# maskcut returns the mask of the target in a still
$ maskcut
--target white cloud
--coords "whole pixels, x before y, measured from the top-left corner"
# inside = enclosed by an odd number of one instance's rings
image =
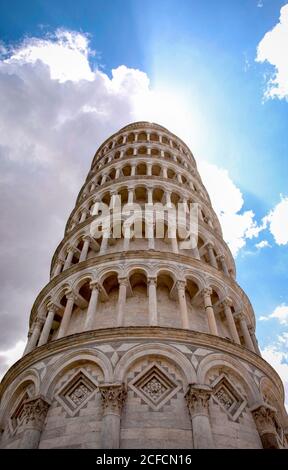
[[[263,1],[264,0],[258,0],[257,5],[258,8],[262,8],[264,4]]]
[[[258,319],[261,321],[267,321],[271,319],[276,319],[278,320],[280,324],[288,325],[288,305],[287,305],[283,303],[281,305],[277,306],[271,314],[267,316],[262,316]]]
[[[286,245],[288,242],[288,197],[281,197],[281,200],[267,216],[263,220],[264,225],[269,225],[270,232],[271,232],[275,240],[278,245]]]
[[[235,257],[240,249],[244,247],[247,238],[257,237],[262,228],[258,226],[254,218],[254,214],[252,210],[241,212],[244,202],[243,196],[240,190],[231,179],[227,171],[212,164],[206,162],[200,161],[198,166],[205,185],[209,193],[213,207],[219,218],[223,231],[223,235],[231,250]]]
[[[274,67],[274,72],[272,77],[268,81],[265,93],[265,98],[280,98],[278,99],[288,98],[288,56],[287,52],[288,36],[288,3],[281,8],[279,21],[271,31],[267,32],[258,45],[256,61],[262,63],[267,62]]]
[[[9,349],[4,351],[0,351],[1,368],[0,369],[0,378],[1,380],[2,373],[22,356],[25,346],[25,342],[23,341],[18,341],[13,347]]]
[[[276,345],[269,345],[264,348],[261,352],[263,357],[277,372],[281,378],[283,382],[285,391],[286,402],[285,403],[287,410],[288,408],[288,353],[282,350]]]
[[[53,252],[63,235],[64,227],[78,192],[83,183],[97,146],[112,133],[136,118],[135,103],[140,93],[149,93],[149,79],[145,73],[122,66],[112,71],[112,78],[100,71],[91,69],[89,61],[90,52],[87,37],[78,33],[58,31],[55,36],[41,40],[26,39],[25,43],[11,50],[0,63],[0,210],[1,214],[0,235],[1,290],[0,341],[2,353],[0,357],[0,368],[7,364],[7,357],[14,358],[14,344],[19,340],[24,342],[28,328],[29,311],[36,296],[48,280],[49,268]]]
[[[44,39],[34,38],[29,38],[18,48],[10,51],[10,57],[4,61],[7,64],[13,64],[17,66],[30,63],[35,64],[38,60],[49,67],[51,79],[58,79],[61,83],[70,80],[75,81],[84,80],[94,80],[94,74],[90,67],[88,59],[91,52],[89,48],[89,41],[86,35],[80,33],[58,29],[52,37]]]
[[[255,247],[260,250],[266,247],[271,247],[271,246],[267,240],[264,240],[260,241],[261,242],[255,244]]]
[[[149,77],[143,72],[122,65],[113,70],[111,79],[105,72],[92,68],[89,60],[94,53],[89,47],[89,38],[85,35],[69,31],[57,30],[55,35],[41,39],[29,38],[16,47],[2,46],[1,51],[4,55],[0,63],[0,210],[1,214],[0,235],[1,239],[0,260],[2,271],[0,301],[2,309],[0,317],[0,342],[3,352],[0,356],[0,366],[7,363],[7,357],[15,358],[13,343],[24,340],[27,333],[29,313],[35,297],[48,280],[49,267],[53,253],[63,234],[65,224],[88,170],[97,146],[111,134],[131,121],[145,119],[157,121],[177,133],[183,128],[187,134],[191,132],[191,118],[188,107],[173,93],[152,91],[149,87]],[[258,233],[252,211],[241,212],[243,205],[243,196],[226,171],[213,165],[201,164],[201,170],[215,208],[223,225],[224,235],[235,255],[245,243],[245,238]]]

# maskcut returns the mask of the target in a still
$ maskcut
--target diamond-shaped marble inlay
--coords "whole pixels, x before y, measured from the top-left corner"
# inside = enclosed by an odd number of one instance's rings
[[[157,377],[153,377],[144,385],[142,389],[144,393],[148,396],[156,403],[163,395],[167,391],[167,387],[159,381]]]
[[[229,417],[235,421],[240,415],[244,409],[247,403],[245,399],[241,394],[236,388],[224,374],[223,374],[215,380],[212,385],[213,389],[213,396],[216,401],[227,413]]]
[[[229,411],[232,406],[234,403],[235,399],[229,392],[226,388],[227,387],[221,387],[215,392],[215,396],[222,405]]]
[[[90,391],[89,389],[84,383],[80,382],[74,390],[70,393],[69,397],[73,402],[76,406],[80,405],[90,393]]]
[[[161,367],[159,364],[152,363],[154,364],[148,366],[129,383],[129,385],[136,393],[139,396],[149,405],[155,410],[157,410],[164,405],[167,401],[173,397],[180,388],[173,378],[169,376]]]
[[[16,407],[12,413],[10,419],[10,424],[12,428],[12,431],[15,431],[21,424],[23,420],[24,414],[24,404],[27,399],[29,399],[29,395],[27,391],[26,391],[24,395],[16,406]]]
[[[97,384],[91,378],[86,375],[85,371],[80,370],[69,380],[68,384],[66,384],[61,388],[56,397],[58,401],[65,409],[71,416],[75,415],[78,411],[94,394],[97,388]]]

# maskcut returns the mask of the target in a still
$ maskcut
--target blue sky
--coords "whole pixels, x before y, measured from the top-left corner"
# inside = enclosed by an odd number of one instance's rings
[[[3,134],[0,156],[2,164],[2,234],[8,244],[2,247],[3,266],[8,265],[7,254],[11,257],[11,240],[7,235],[13,231],[13,244],[23,251],[23,262],[13,253],[9,276],[5,272],[6,294],[17,283],[15,300],[4,306],[0,322],[11,318],[11,328],[3,339],[0,355],[3,359],[3,370],[17,355],[25,338],[29,310],[36,295],[47,280],[50,257],[64,230],[64,224],[87,171],[93,154],[103,139],[131,120],[152,118],[175,132],[188,143],[196,158],[214,206],[220,216],[226,239],[236,257],[237,279],[252,301],[257,319],[257,334],[263,354],[277,369],[288,384],[288,269],[288,191],[287,186],[288,164],[288,60],[287,55],[288,33],[288,1],[268,0],[199,1],[193,0],[132,0],[30,1],[2,0],[0,8],[0,40],[2,55],[0,66],[0,105],[0,130]],[[44,46],[48,48],[57,45],[54,55],[71,48],[82,85],[66,64],[55,64],[51,58],[43,55]],[[32,237],[27,225],[38,231],[35,242],[38,251],[33,260],[25,242]],[[66,190],[56,211],[57,187],[64,186]],[[94,115],[96,103],[101,103],[102,120]],[[39,192],[49,188],[53,176],[53,192],[39,197]],[[33,274],[23,283],[27,261]],[[64,70],[66,78],[57,82],[58,66]],[[34,201],[34,213],[27,218],[23,214]],[[43,131],[47,121],[53,124],[53,132]],[[18,216],[17,225],[12,221],[11,206]],[[38,63],[30,54],[37,49]],[[91,105],[94,113],[82,111]],[[22,190],[11,192],[20,183]],[[80,47],[75,38],[83,38]],[[73,112],[78,119],[67,118]],[[20,304],[21,310],[22,320],[18,321]],[[67,175],[67,162],[72,170]],[[88,91],[93,97],[89,103]],[[152,103],[153,111],[146,109]]]

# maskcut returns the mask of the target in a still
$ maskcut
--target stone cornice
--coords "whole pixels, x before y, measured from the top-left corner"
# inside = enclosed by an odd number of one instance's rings
[[[5,390],[12,381],[25,369],[46,358],[61,352],[70,351],[74,348],[80,348],[87,347],[90,343],[118,341],[135,341],[139,340],[156,341],[170,341],[191,344],[229,354],[233,356],[238,360],[240,359],[259,369],[272,380],[279,392],[283,403],[284,403],[284,388],[281,379],[274,369],[263,358],[244,347],[220,337],[200,332],[175,328],[155,327],[157,326],[137,327],[132,326],[128,327],[120,327],[100,329],[71,335],[58,339],[36,348],[31,352],[17,361],[7,372],[4,376],[0,385],[0,401]]]
[[[185,267],[203,269],[203,266],[205,266],[205,273],[214,277],[219,278],[227,284],[230,288],[234,289],[243,303],[249,313],[249,319],[253,326],[255,326],[255,318],[253,308],[249,299],[243,290],[238,284],[236,280],[230,277],[225,276],[221,271],[205,263],[204,265],[202,261],[185,255],[165,252],[165,259],[163,256],[163,252],[152,250],[138,251],[131,250],[126,252],[119,252],[101,255],[88,259],[80,263],[75,264],[50,280],[38,295],[32,307],[30,319],[30,325],[32,324],[37,312],[37,309],[42,300],[49,292],[53,288],[60,282],[65,280],[75,273],[80,272],[84,269],[92,267],[96,267],[106,262],[130,261],[131,260],[151,260],[151,256],[153,253],[153,261],[175,261],[178,265],[183,264]]]

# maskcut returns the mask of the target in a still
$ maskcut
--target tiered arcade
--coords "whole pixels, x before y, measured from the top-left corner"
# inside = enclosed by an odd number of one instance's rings
[[[67,223],[64,236],[52,259],[50,281],[38,295],[31,312],[28,340],[24,355],[5,375],[0,388],[1,403],[0,426],[2,432],[1,445],[5,448],[54,447],[127,448],[238,448],[287,447],[283,384],[277,374],[261,357],[255,334],[255,317],[249,300],[235,280],[236,275],[233,257],[222,237],[221,227],[200,177],[191,151],[180,139],[161,126],[145,122],[138,122],[125,127],[105,141],[96,153],[91,168]],[[144,225],[142,238],[113,238],[112,233],[95,238],[91,229],[95,216],[95,205],[102,202],[112,210],[116,195],[121,196],[121,203],[176,205],[183,202],[189,214],[190,203],[198,203],[198,243],[193,249],[182,249],[179,237],[172,237],[165,221],[163,238],[157,238],[153,224],[148,236]]]

